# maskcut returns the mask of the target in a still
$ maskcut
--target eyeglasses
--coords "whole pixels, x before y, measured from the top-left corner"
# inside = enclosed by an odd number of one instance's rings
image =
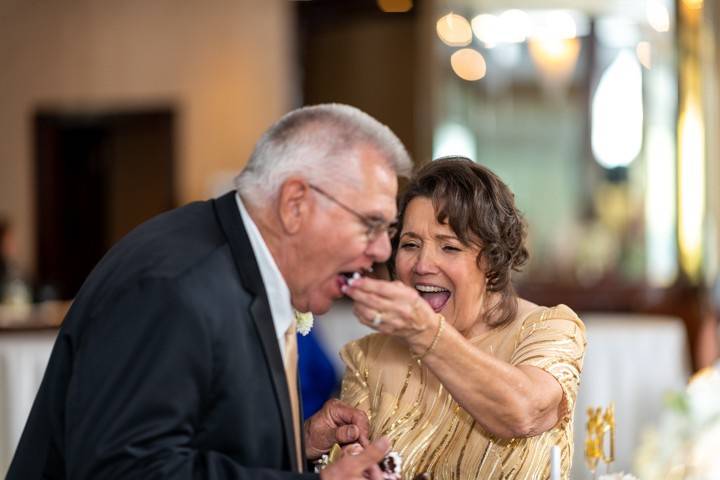
[[[398,226],[397,222],[387,222],[382,219],[361,214],[352,208],[341,202],[331,195],[315,185],[309,184],[309,187],[353,215],[367,228],[366,233],[368,241],[372,242],[379,238],[382,234],[386,232],[390,238],[394,237],[398,231]]]

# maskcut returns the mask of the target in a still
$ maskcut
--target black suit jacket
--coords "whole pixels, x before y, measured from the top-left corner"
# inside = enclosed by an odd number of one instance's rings
[[[214,201],[194,203],[158,216],[138,227],[109,251],[84,283],[61,328],[41,386],[7,477],[11,480],[58,479],[253,479],[318,478],[312,474],[298,475],[295,457],[288,389],[265,289],[232,192]]]

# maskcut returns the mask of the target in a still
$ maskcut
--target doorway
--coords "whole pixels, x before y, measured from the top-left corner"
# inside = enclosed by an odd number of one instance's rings
[[[174,173],[174,113],[169,108],[160,110],[96,114],[41,111],[34,116],[36,170],[35,175],[36,185],[37,279],[41,299],[48,298],[70,299],[74,297],[88,274],[111,246],[136,226],[149,218],[175,206]]]

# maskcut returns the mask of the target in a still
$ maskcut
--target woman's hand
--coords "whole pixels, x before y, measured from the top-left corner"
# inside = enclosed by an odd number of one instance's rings
[[[366,479],[377,480],[383,480],[383,475],[378,465],[389,449],[390,443],[388,439],[384,437],[368,445],[360,451],[342,456],[339,460],[321,471],[320,476],[320,480],[362,480]]]
[[[439,321],[438,316],[426,301],[422,299],[416,290],[398,281],[389,282],[364,277],[356,280],[344,288],[344,293],[354,300],[353,311],[360,322],[380,332],[405,339],[415,354],[423,352],[431,342]]]

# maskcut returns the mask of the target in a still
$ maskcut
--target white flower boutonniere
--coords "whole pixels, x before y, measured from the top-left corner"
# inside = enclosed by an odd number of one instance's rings
[[[306,336],[311,330],[313,326],[314,320],[313,314],[309,312],[305,313],[300,312],[296,310],[295,312],[295,316],[297,328],[297,332],[304,336]]]

